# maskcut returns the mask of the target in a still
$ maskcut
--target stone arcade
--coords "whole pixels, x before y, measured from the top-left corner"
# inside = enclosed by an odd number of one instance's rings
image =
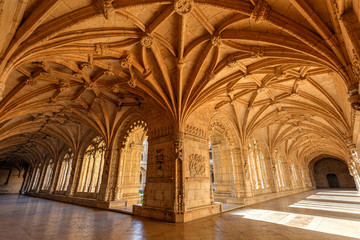
[[[360,70],[360,0],[354,0],[159,0],[6,0],[0,2],[0,191],[5,193],[20,192],[27,195],[106,209],[133,206],[133,214],[173,222],[184,222],[220,213],[224,204],[237,204],[246,205],[305,191],[318,187],[360,187],[360,163],[358,157],[360,142],[360,99],[359,90]]]

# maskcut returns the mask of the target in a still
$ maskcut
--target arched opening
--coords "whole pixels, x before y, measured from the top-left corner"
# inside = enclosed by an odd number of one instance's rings
[[[134,204],[142,203],[143,196],[146,184],[146,176],[147,164],[148,148],[147,125],[143,120],[139,120],[134,122],[130,126],[126,133],[122,147],[120,157],[120,170],[118,180],[118,191],[116,195],[118,200],[124,200],[124,204],[127,206],[130,206]]]
[[[140,185],[139,192],[141,195],[141,203],[142,201],[144,192],[146,181],[147,160],[148,158],[148,143],[147,138],[146,138],[142,145],[143,145],[143,150],[141,151],[141,155],[140,172]]]
[[[355,184],[354,180],[350,174],[348,168],[345,163],[337,159],[331,158],[322,158],[314,163],[313,168],[313,174],[315,182],[316,188],[355,188]]]
[[[275,149],[275,154],[274,152],[275,158],[275,175],[277,179],[276,180],[277,184],[280,190],[285,188],[285,183],[284,166],[283,159],[281,154],[278,149]]]
[[[215,122],[211,125],[210,134],[209,150],[210,168],[210,174],[211,178],[212,188],[214,192],[214,200],[218,202],[227,202],[227,199],[235,196],[235,178],[234,173],[233,154],[231,150],[229,142],[225,134],[221,124]]]
[[[337,174],[327,174],[326,176],[328,181],[329,187],[332,188],[338,188],[340,187],[337,176],[335,175]]]
[[[41,174],[41,166],[43,165],[39,164],[38,164],[36,168],[35,177],[34,175],[33,183],[31,189],[34,191],[36,191],[40,178]]]
[[[93,139],[86,150],[84,156],[83,160],[81,173],[78,188],[78,192],[89,193],[98,193],[100,189],[104,164],[104,158],[106,149],[106,145],[103,139],[98,136]]]
[[[48,163],[45,175],[44,180],[42,187],[42,190],[49,190],[50,188],[52,178],[53,174],[54,160],[52,159],[50,159]]]
[[[256,139],[253,139],[249,142],[248,147],[248,158],[250,178],[251,184],[255,194],[261,194],[264,189],[268,189],[269,187],[267,168],[266,162],[265,161],[263,152],[261,147]]]
[[[70,147],[68,151],[62,160],[61,165],[60,172],[57,184],[56,191],[64,192],[67,191],[68,185],[69,185],[70,175],[72,169],[73,155],[74,155]]]

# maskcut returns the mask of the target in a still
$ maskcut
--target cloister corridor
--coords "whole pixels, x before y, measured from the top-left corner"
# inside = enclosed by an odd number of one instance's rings
[[[248,206],[244,208],[185,223],[174,224],[130,215],[47,200],[20,195],[0,195],[0,239],[38,239],[127,239],[131,240],[140,239],[190,239],[194,240],[207,239],[264,239],[275,240],[290,239],[295,240],[318,239],[334,239],[343,240],[360,238],[360,202],[357,192],[352,189],[331,190],[327,189],[321,189],[298,194]]]

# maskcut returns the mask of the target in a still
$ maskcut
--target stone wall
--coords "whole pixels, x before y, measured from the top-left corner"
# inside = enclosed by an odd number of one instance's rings
[[[321,159],[314,164],[314,176],[317,188],[327,188],[330,186],[329,185],[327,177],[328,174],[335,174],[337,177],[339,184],[341,188],[355,188],[355,184],[353,179],[350,174],[346,165],[342,162],[338,160],[334,159],[327,158],[325,159]]]
[[[19,193],[24,179],[23,176],[23,171],[19,172],[19,170],[15,168],[11,168],[13,169],[0,169],[0,194],[7,193]]]

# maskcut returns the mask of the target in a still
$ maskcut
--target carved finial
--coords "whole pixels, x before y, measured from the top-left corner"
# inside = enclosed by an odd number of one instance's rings
[[[174,8],[175,12],[179,14],[180,15],[184,15],[192,11],[194,5],[194,1],[192,0],[174,0]]]
[[[270,11],[270,6],[263,0],[258,0],[252,13],[251,14],[250,18],[255,20],[255,23],[258,23],[267,20],[268,15]]]
[[[149,35],[145,35],[141,37],[141,41],[140,41],[142,46],[146,48],[151,48],[153,43],[153,37]]]

